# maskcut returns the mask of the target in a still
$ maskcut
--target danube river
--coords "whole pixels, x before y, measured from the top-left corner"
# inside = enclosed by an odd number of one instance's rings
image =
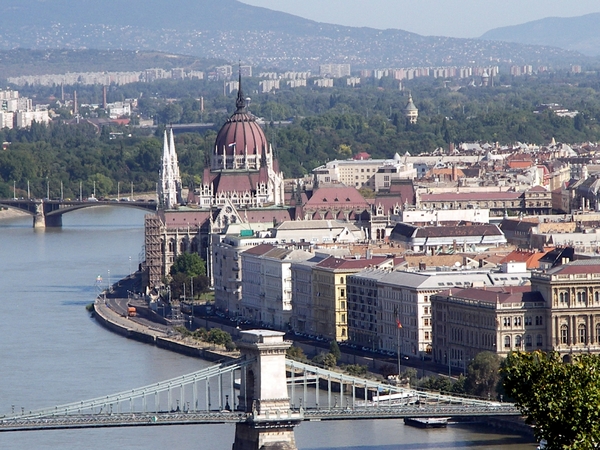
[[[33,230],[31,217],[0,220],[0,415],[51,406],[123,391],[198,370],[210,364],[123,338],[100,327],[85,310],[85,305],[93,302],[99,288],[96,280],[100,275],[102,287],[135,269],[140,261],[143,243],[143,212],[127,208],[99,207],[64,215],[62,229]],[[316,449],[405,450],[428,449],[534,449],[535,445],[517,436],[496,434],[484,428],[450,426],[441,430],[423,430],[407,427],[399,420],[374,420],[368,421],[302,423],[296,430],[297,445],[302,450]],[[164,449],[225,450],[231,448],[234,437],[234,425],[153,427],[87,430],[0,433],[0,449],[71,449],[102,450]]]

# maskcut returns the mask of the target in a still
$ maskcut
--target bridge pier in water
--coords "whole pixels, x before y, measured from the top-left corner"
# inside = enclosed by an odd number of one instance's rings
[[[43,202],[35,202],[34,206],[35,210],[33,213],[33,227],[36,229],[42,229],[46,227],[46,221],[44,211],[44,207]]]
[[[241,332],[241,340],[237,343],[243,357],[255,360],[242,372],[238,410],[251,413],[251,418],[245,423],[237,423],[233,450],[297,450],[293,428],[303,420],[302,414],[291,410],[287,387],[285,354],[291,343],[283,340],[284,333],[270,330],[249,330]]]

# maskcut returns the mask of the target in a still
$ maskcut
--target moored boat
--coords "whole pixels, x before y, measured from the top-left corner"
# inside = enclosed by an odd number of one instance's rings
[[[415,418],[404,418],[404,424],[420,428],[445,428],[448,423],[449,417],[432,418],[422,417]]]

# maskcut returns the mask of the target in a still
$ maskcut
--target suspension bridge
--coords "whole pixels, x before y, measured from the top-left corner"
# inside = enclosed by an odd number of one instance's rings
[[[106,396],[38,410],[14,412],[0,417],[0,432],[85,428],[180,425],[235,423],[236,427],[234,450],[259,450],[263,445],[285,442],[295,449],[293,427],[304,421],[400,418],[423,418],[469,416],[515,416],[521,414],[513,404],[458,397],[396,386],[378,381],[361,378],[287,359],[284,354],[291,343],[283,340],[284,333],[267,330],[242,331],[242,339],[238,342],[241,352],[241,358],[172,379]]]

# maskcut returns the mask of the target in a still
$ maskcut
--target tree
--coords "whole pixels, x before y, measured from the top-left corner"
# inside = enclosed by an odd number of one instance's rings
[[[183,253],[178,255],[170,269],[170,274],[174,275],[178,273],[183,273],[189,277],[195,277],[206,274],[205,263],[199,255],[195,253]]]
[[[467,374],[465,382],[465,388],[467,393],[481,397],[488,397],[495,396],[496,388],[500,379],[500,359],[497,354],[490,352],[481,352],[472,360],[467,369]]]
[[[286,352],[286,356],[291,359],[302,362],[308,361],[307,360],[306,356],[302,348],[294,346],[292,346],[288,348]]]
[[[315,356],[312,360],[313,363],[323,366],[327,368],[331,368],[336,366],[336,360],[334,356],[330,353],[326,353],[322,352]]]
[[[600,440],[600,357],[596,355],[584,354],[574,357],[572,363],[563,362],[557,352],[547,353],[537,351],[530,353],[510,353],[502,370],[504,377],[503,385],[507,394],[514,399],[529,424],[533,425],[535,435],[538,440],[546,439],[548,450],[561,449],[570,449],[574,450],[599,448]]]
[[[329,347],[329,353],[333,355],[335,357],[336,361],[337,362],[341,357],[341,352],[339,347],[336,341],[332,340]]]
[[[365,365],[354,364],[350,364],[350,365],[343,366],[343,368],[349,375],[359,377],[364,377],[367,375],[368,371],[368,367]]]
[[[232,338],[230,334],[220,329],[216,328],[212,328],[207,335],[206,342],[213,343],[217,345],[228,346],[232,342]]]

